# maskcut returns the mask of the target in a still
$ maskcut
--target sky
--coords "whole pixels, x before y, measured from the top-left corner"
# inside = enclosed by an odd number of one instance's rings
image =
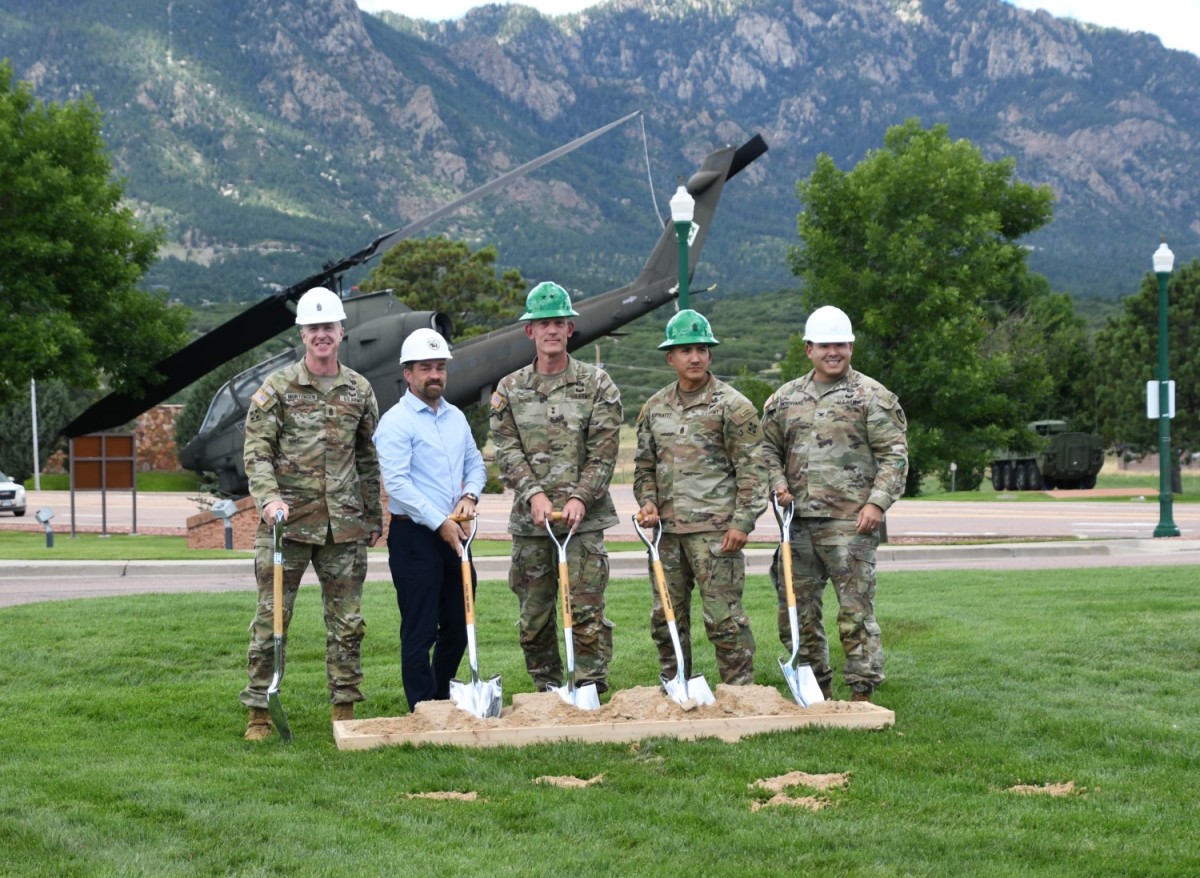
[[[1073,0],[1005,0],[1018,7],[1028,9],[1044,9],[1053,15],[1131,31],[1146,31],[1157,35],[1168,48],[1184,50],[1200,55],[1200,0]],[[436,20],[459,18],[469,9],[484,4],[481,0],[358,0],[359,8],[369,12],[389,10],[414,18]],[[551,15],[574,12],[596,4],[598,0],[519,0],[524,4]],[[509,0],[493,0],[504,4]]]

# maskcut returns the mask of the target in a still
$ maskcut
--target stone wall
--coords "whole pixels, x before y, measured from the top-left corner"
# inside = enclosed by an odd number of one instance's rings
[[[187,523],[188,549],[225,549],[225,534],[224,519],[208,510],[189,517]],[[258,521],[258,514],[252,497],[246,497],[236,501],[237,510],[231,519],[233,535],[233,549],[253,549],[254,540]]]
[[[223,519],[208,510],[189,517],[187,521],[188,549],[225,549],[225,531]],[[246,497],[236,501],[236,513],[231,517],[233,549],[253,549],[259,518],[253,498]],[[381,491],[382,507],[385,511],[383,528],[384,532],[380,542],[385,545],[391,517],[386,513],[387,503],[386,491]]]

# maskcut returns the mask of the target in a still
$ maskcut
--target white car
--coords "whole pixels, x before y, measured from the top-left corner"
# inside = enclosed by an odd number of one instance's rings
[[[0,471],[0,511],[10,511],[17,517],[24,516],[26,511],[26,491],[23,485],[16,483],[5,474]]]

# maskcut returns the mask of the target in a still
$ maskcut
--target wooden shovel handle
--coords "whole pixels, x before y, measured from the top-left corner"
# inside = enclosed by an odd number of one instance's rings
[[[789,609],[796,608],[796,601],[793,584],[792,558],[790,541],[785,539],[780,542],[780,553],[781,567],[785,590],[786,604]]]
[[[466,624],[471,625],[475,624],[475,612],[474,595],[472,585],[472,574],[470,558],[464,553],[460,564]]]
[[[674,623],[676,619],[672,603],[666,583],[665,572],[661,560],[654,558],[651,563],[656,586],[664,611],[665,620],[669,623]]]
[[[282,637],[284,633],[284,612],[283,567],[282,563],[275,563],[273,571],[273,632],[276,637]]]
[[[572,606],[570,591],[570,581],[568,563],[561,560],[558,564],[559,583],[560,587],[562,623],[564,628],[573,628]]]

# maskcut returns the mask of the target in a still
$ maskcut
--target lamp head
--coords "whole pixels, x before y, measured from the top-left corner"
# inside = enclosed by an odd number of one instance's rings
[[[669,202],[673,223],[692,222],[694,214],[695,201],[688,192],[686,186],[681,183]]]
[[[35,512],[35,518],[38,523],[45,525],[54,517],[53,511],[48,507],[43,507]]]
[[[1155,274],[1171,273],[1173,269],[1174,259],[1174,254],[1169,248],[1165,241],[1163,241],[1153,255],[1153,263]]]
[[[224,499],[214,503],[211,508],[212,513],[227,520],[231,518],[236,512],[236,505],[234,501],[230,499]]]

